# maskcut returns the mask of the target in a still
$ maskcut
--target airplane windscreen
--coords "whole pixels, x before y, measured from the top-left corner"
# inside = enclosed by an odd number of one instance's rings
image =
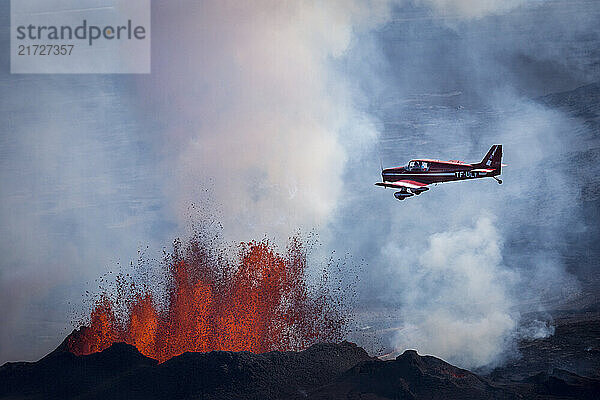
[[[408,166],[408,170],[411,171],[427,171],[428,169],[428,163],[424,161],[413,160],[409,162]]]

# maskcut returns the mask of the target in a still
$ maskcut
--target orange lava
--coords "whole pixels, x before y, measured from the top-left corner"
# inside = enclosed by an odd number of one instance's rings
[[[164,274],[167,294],[161,304],[151,290],[121,280],[114,297],[105,292],[95,303],[87,326],[75,332],[66,341],[67,348],[74,353],[80,355],[104,350],[115,342],[126,342],[137,347],[142,354],[163,361],[185,352],[205,352],[215,350],[265,352],[276,350],[301,350],[316,342],[340,340],[344,334],[346,321],[339,302],[334,301],[325,285],[326,276],[322,277],[321,284],[310,288],[306,281],[307,255],[300,238],[292,238],[284,255],[278,254],[267,241],[242,244],[233,261],[223,255],[227,252],[210,241],[204,242],[195,236],[186,246],[176,241],[173,252],[165,262]],[[115,310],[124,304],[122,316]]]

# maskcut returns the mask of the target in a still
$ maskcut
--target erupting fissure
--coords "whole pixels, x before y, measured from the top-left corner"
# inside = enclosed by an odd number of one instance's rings
[[[347,319],[341,308],[342,302],[333,296],[327,284],[327,275],[324,271],[319,285],[308,285],[306,279],[307,257],[306,249],[299,237],[292,238],[284,254],[279,254],[267,241],[242,243],[233,260],[225,255],[228,250],[216,244],[216,240],[203,240],[202,235],[196,233],[185,246],[176,240],[172,254],[166,256],[163,270],[166,286],[166,296],[159,296],[145,285],[136,284],[123,279],[117,281],[117,289],[111,295],[106,290],[95,303],[87,325],[74,332],[66,341],[67,349],[79,355],[102,351],[115,342],[125,342],[137,347],[142,354],[163,361],[185,352],[205,352],[214,350],[264,352],[275,350],[301,350],[316,342],[340,340],[344,336]]]

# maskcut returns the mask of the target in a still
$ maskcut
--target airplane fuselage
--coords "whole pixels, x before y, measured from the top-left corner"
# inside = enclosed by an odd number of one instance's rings
[[[376,182],[377,186],[393,188],[400,190],[393,195],[401,201],[411,196],[421,194],[429,189],[428,185],[440,183],[490,177],[494,178],[499,183],[503,183],[497,177],[501,172],[502,145],[493,145],[480,163],[466,163],[454,160],[446,161],[427,159],[413,159],[406,166],[382,169],[382,182]]]
[[[427,165],[424,167],[415,167],[411,168],[408,166],[383,169],[382,174],[383,182],[393,182],[406,180],[429,184],[471,179],[498,176],[501,171],[495,170],[484,171],[484,168],[476,167],[470,164],[455,162],[432,160],[412,160]]]

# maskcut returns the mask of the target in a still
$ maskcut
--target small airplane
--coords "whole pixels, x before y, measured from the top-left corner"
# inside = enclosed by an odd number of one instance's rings
[[[374,183],[378,186],[394,188],[401,190],[393,194],[396,199],[403,200],[414,195],[418,195],[428,190],[428,185],[446,182],[480,178],[491,177],[502,185],[502,181],[497,176],[501,174],[501,167],[506,165],[501,164],[502,154],[502,145],[493,145],[480,163],[466,163],[456,160],[444,161],[428,159],[419,159],[411,160],[406,166],[382,169],[382,182]]]

